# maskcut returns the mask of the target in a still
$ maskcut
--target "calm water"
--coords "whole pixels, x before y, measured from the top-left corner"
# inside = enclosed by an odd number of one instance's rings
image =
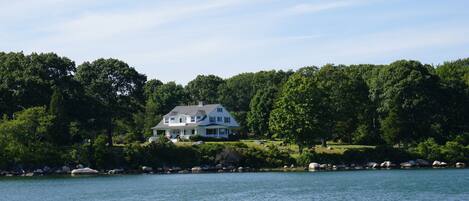
[[[269,173],[240,173],[206,174],[164,175],[138,175],[62,178],[39,177],[35,178],[0,178],[0,200],[19,201],[38,201],[93,200],[97,201],[126,200],[144,201],[155,200],[280,200],[419,200],[469,200],[469,169],[444,169],[430,170],[386,170],[364,171],[325,172]]]

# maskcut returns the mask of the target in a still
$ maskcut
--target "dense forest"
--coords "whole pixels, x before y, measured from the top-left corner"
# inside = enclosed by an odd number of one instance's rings
[[[278,139],[298,146],[300,152],[314,145],[327,146],[327,142],[389,146],[413,151],[428,159],[446,158],[467,161],[469,154],[469,58],[446,62],[441,65],[433,66],[410,60],[400,60],[387,65],[336,65],[330,64],[320,67],[311,66],[292,71],[263,71],[252,73],[243,73],[226,79],[213,75],[199,75],[185,86],[172,82],[165,83],[155,79],[149,79],[124,62],[116,59],[101,59],[76,65],[72,60],[53,53],[29,54],[20,53],[0,53],[0,115],[0,169],[21,167],[28,168],[83,163],[100,168],[110,168],[123,163],[134,165],[144,163],[166,164],[167,160],[179,160],[174,163],[190,165],[205,162],[204,153],[211,153],[215,150],[192,150],[188,148],[179,148],[164,144],[141,145],[151,134],[150,128],[156,125],[164,115],[177,105],[192,104],[202,101],[209,103],[221,103],[230,111],[240,124],[237,134],[239,138]],[[273,151],[273,157],[289,158],[281,153]],[[153,150],[159,154],[148,155]],[[283,165],[281,161],[271,165]],[[167,154],[181,157],[172,158]]]

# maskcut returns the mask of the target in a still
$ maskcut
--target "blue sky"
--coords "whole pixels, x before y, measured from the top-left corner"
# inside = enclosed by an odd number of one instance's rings
[[[327,63],[344,64],[372,63],[383,64],[399,59],[413,59],[432,64],[469,56],[469,1],[457,0],[439,1],[425,0],[346,0],[278,1],[254,0],[180,1],[69,0],[0,0],[0,51],[54,52],[80,63],[100,58],[119,58],[149,77],[185,84],[199,74],[214,74],[225,78],[243,72],[276,69],[296,69],[303,66],[315,65],[319,66]]]

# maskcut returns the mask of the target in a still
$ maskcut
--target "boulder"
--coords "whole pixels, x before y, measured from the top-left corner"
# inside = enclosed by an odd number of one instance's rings
[[[214,167],[217,169],[222,169],[223,167],[223,165],[222,164],[218,164]]]
[[[327,168],[327,164],[320,164],[319,168],[320,166],[320,169],[326,169]]]
[[[71,173],[73,175],[92,175],[100,173],[98,171],[87,167],[88,168],[84,168],[76,169],[72,170]]]
[[[391,168],[397,166],[390,161],[385,161],[379,165],[381,166],[379,167],[384,168]]]
[[[465,163],[461,162],[457,162],[455,165],[456,168],[463,168],[467,165]]]
[[[283,166],[284,169],[288,169],[289,167],[286,165]]]
[[[44,173],[48,173],[51,172],[51,168],[47,166],[44,166],[42,169]]]
[[[290,168],[295,168],[295,166],[296,165],[292,164],[291,163]]]
[[[441,162],[440,165],[440,167],[446,167],[448,164],[445,162]]]
[[[79,164],[75,167],[78,169],[81,169],[85,167],[81,164]]]
[[[427,161],[423,159],[417,159],[415,160],[418,165],[422,167],[425,167],[430,166],[430,162]]]
[[[241,166],[236,169],[240,172],[241,172],[245,169]]]
[[[148,166],[142,166],[141,170],[146,173],[149,173],[153,171],[153,168]]]
[[[434,161],[432,164],[432,166],[437,167],[438,167],[442,164],[441,163],[440,161]]]
[[[312,171],[319,170],[320,168],[320,164],[316,163],[312,162],[314,163],[310,163],[308,167],[309,170]]]
[[[30,177],[36,175],[34,173],[30,172],[31,173],[27,173],[22,176]]]
[[[355,166],[354,169],[357,170],[361,170],[365,168],[362,166]]]
[[[191,168],[191,171],[194,173],[198,173],[202,172],[202,168],[198,166],[194,166],[196,167]]]
[[[415,166],[411,163],[409,162],[403,162],[405,163],[401,163],[400,166],[402,168],[411,168]]]
[[[371,168],[375,168],[379,166],[376,162],[368,162],[366,165],[366,167]]]
[[[121,167],[120,169],[113,169],[108,171],[108,174],[120,174],[124,173],[124,171]]]
[[[194,145],[201,145],[206,143],[203,141],[198,141],[191,144]]]
[[[33,173],[39,175],[44,173],[45,172],[41,169],[37,169],[33,171]]]
[[[158,138],[154,136],[150,137],[149,136],[148,142],[152,143],[153,142],[157,142]]]
[[[64,173],[70,173],[71,171],[70,167],[66,166],[62,166],[61,171]]]

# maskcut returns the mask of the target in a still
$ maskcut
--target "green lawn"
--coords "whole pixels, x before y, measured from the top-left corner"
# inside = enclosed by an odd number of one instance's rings
[[[297,157],[299,154],[298,150],[298,146],[293,144],[285,144],[278,140],[262,140],[263,143],[259,143],[260,140],[239,140],[241,141],[215,142],[205,142],[211,144],[226,144],[243,143],[250,147],[254,147],[263,149],[267,147],[272,144],[276,146],[281,150],[287,151],[293,157]],[[360,145],[356,145],[342,144],[332,142],[328,142],[328,146],[327,148],[316,145],[313,149],[318,153],[328,153],[343,154],[347,150],[351,149],[368,148],[375,148],[375,146]],[[178,142],[177,145],[180,146],[191,146],[193,142]]]

